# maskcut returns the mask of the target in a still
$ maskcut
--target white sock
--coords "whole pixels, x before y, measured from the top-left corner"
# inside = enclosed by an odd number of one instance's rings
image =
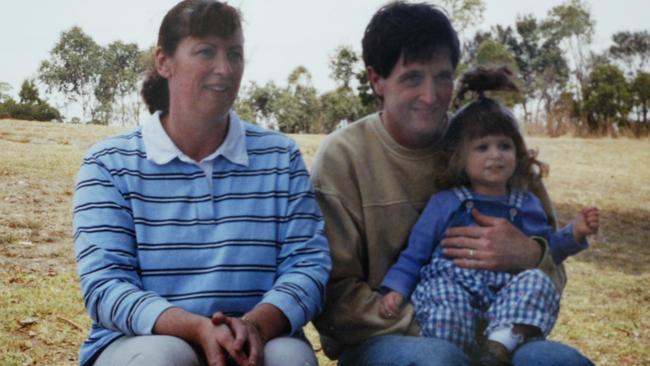
[[[523,342],[523,336],[512,331],[512,325],[497,327],[493,332],[488,335],[488,340],[494,341],[504,345],[509,352],[512,352],[519,344]]]

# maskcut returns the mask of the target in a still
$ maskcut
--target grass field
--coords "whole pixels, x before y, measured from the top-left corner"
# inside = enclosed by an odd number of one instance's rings
[[[74,179],[82,154],[95,141],[120,130],[114,128],[0,120],[0,315],[0,365],[76,365],[78,347],[86,335],[90,322],[84,311],[75,272],[71,234],[71,203]],[[552,165],[547,185],[556,204],[561,223],[568,222],[582,205],[598,205],[602,211],[602,230],[591,242],[591,248],[566,262],[569,281],[564,297],[560,318],[551,338],[577,347],[598,365],[650,365],[650,210],[650,140],[609,139],[529,138],[529,145],[540,149],[540,158]],[[293,136],[299,142],[309,165],[322,136],[301,136]],[[309,332],[316,348],[320,348],[314,331],[310,327]],[[334,365],[318,352],[322,365]]]

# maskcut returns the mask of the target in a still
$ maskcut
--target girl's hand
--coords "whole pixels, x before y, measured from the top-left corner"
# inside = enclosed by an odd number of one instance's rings
[[[591,235],[597,233],[599,228],[599,209],[596,207],[591,207],[587,208],[583,208],[580,213],[579,212],[572,224],[573,226],[573,233],[574,239],[578,242],[583,241],[587,235]]]
[[[390,291],[383,296],[380,306],[379,313],[380,317],[386,319],[391,319],[395,317],[400,312],[403,301],[403,296],[398,292],[394,291]]]

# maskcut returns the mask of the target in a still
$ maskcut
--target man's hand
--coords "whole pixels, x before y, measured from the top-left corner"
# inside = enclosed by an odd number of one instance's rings
[[[395,291],[390,291],[383,296],[380,307],[379,312],[380,317],[384,319],[391,319],[400,313],[403,302],[403,296],[399,292]]]
[[[460,267],[501,271],[518,272],[526,269],[535,268],[539,263],[541,256],[541,247],[533,240],[527,237],[507,220],[484,215],[473,209],[472,214],[479,226],[456,227],[448,229],[446,238],[442,240],[444,254],[454,259],[455,263]]]
[[[597,233],[599,228],[599,209],[595,207],[591,207],[587,208],[583,208],[579,214],[576,217],[573,222],[573,236],[576,242],[582,242],[587,235],[591,235]]]

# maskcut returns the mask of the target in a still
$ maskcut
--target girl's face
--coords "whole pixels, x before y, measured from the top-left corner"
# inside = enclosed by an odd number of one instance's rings
[[[465,142],[463,152],[465,172],[469,178],[472,190],[480,194],[494,196],[507,195],[507,182],[512,176],[516,167],[516,151],[514,143],[512,139],[503,135],[489,135],[482,137],[473,139]]]

